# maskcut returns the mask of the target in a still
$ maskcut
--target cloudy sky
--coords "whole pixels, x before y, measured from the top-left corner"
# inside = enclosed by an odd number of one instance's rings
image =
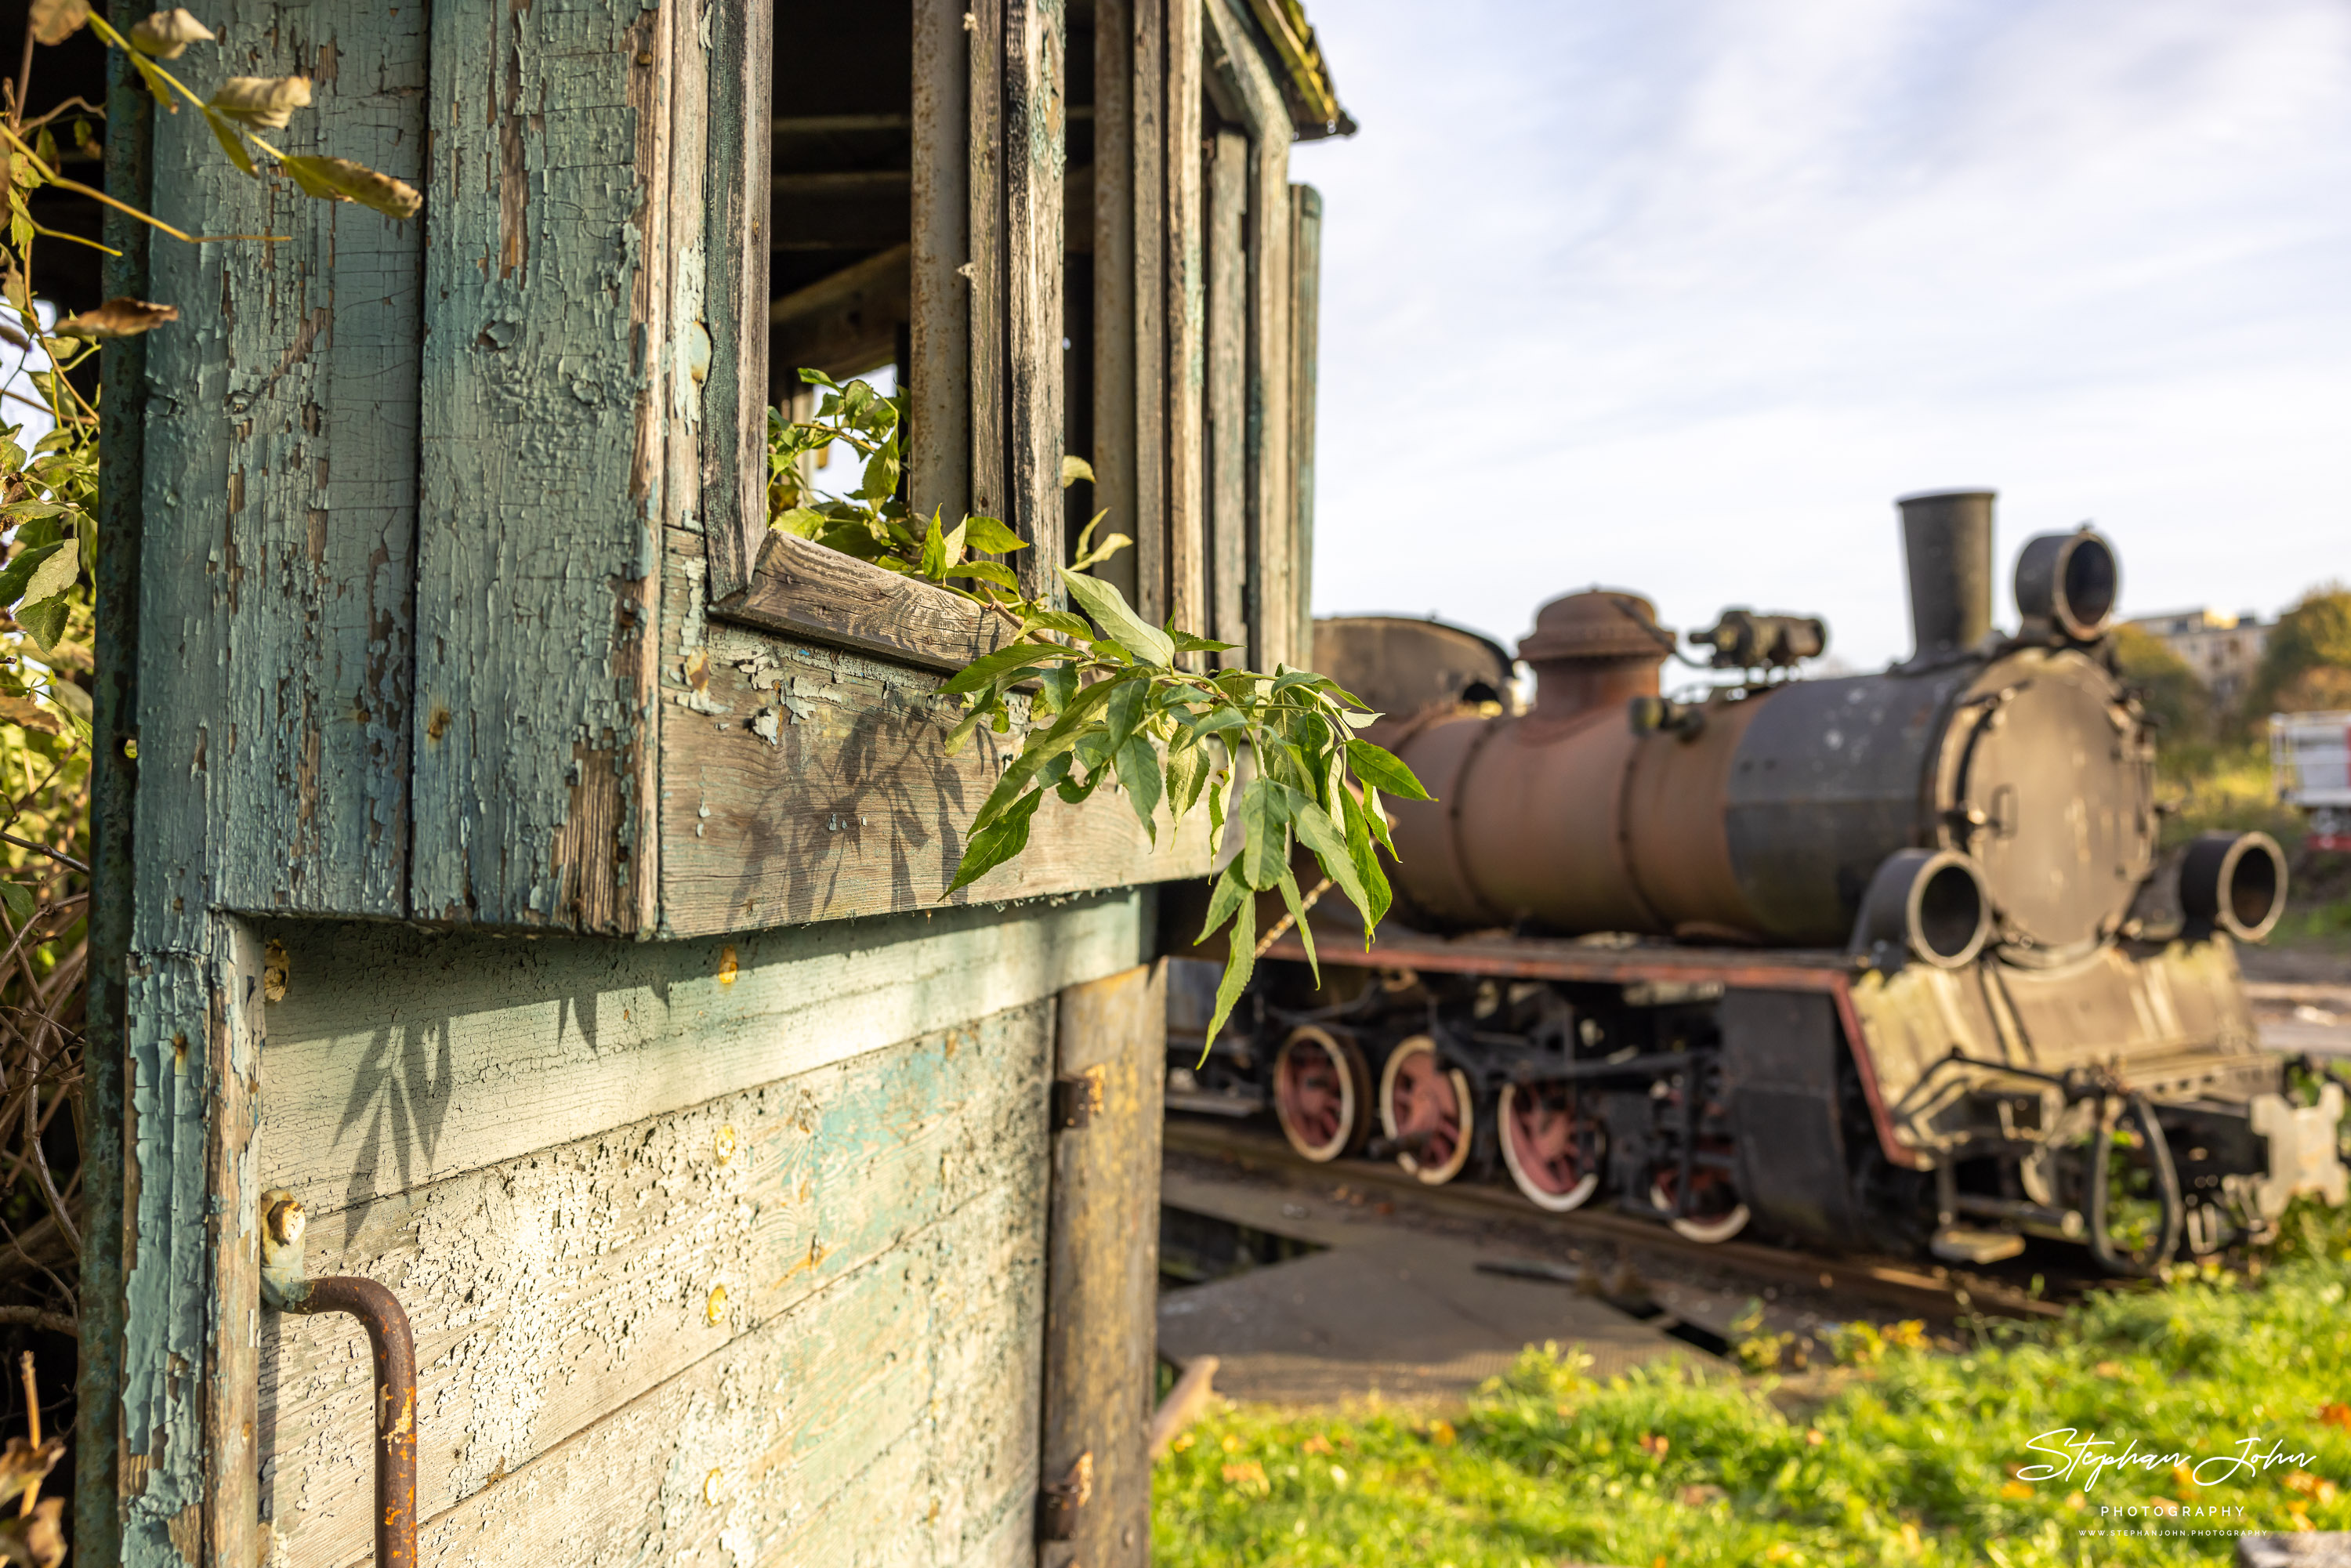
[[[2126,613],[2199,604],[2272,612],[2314,581],[2351,576],[2351,5],[2340,0],[1311,0],[1311,14],[1360,136],[1299,149],[1292,172],[1326,196],[1315,595],[1318,612],[1433,612],[1513,641],[1544,596],[1596,582],[1646,591],[1684,629],[1734,603],[1826,614],[1835,653],[1865,666],[1907,651],[1894,496],[1928,487],[1997,487],[2001,573],[2029,535],[2094,518],[2120,546]]]

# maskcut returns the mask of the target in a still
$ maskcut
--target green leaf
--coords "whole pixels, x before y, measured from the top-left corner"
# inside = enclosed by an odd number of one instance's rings
[[[1206,779],[1207,760],[1206,747],[1180,739],[1168,748],[1164,766],[1164,782],[1171,816],[1178,824],[1188,812]]]
[[[1242,859],[1244,878],[1253,888],[1270,889],[1286,867],[1290,823],[1301,797],[1276,780],[1261,777],[1251,781],[1243,791],[1238,809],[1244,835]]]
[[[951,895],[1019,853],[1027,844],[1031,819],[1043,798],[1040,789],[1013,803],[992,825],[971,833],[954,879],[942,898]]]
[[[1134,733],[1144,716],[1150,693],[1150,684],[1144,679],[1129,676],[1118,681],[1114,685],[1105,712],[1106,743],[1113,751],[1123,746]]]
[[[1019,592],[1019,583],[1014,573],[998,562],[982,559],[966,561],[949,570],[945,575],[946,579],[970,578]]]
[[[62,637],[68,615],[68,601],[66,595],[58,594],[36,602],[21,605],[15,611],[15,618],[25,629],[43,653],[48,653]]]
[[[1369,831],[1392,858],[1400,860],[1392,839],[1385,813],[1377,790],[1367,786],[1364,790],[1363,807]]]
[[[1063,489],[1081,480],[1090,483],[1095,482],[1094,471],[1084,458],[1072,455],[1064,455],[1061,460],[1061,483]]]
[[[1214,885],[1209,908],[1199,935],[1195,938],[1194,946],[1207,941],[1251,894],[1238,874],[1238,862],[1228,864]]]
[[[1236,648],[1238,644],[1214,641],[1173,629],[1171,624],[1169,631],[1172,643],[1178,653],[1227,651]]]
[[[1319,962],[1305,908],[1293,874],[1285,867],[1278,885],[1283,896],[1291,922],[1292,928],[1298,935],[1306,955],[1315,988],[1321,990]]]
[[[1030,738],[1021,754],[1012,762],[975,818],[974,831],[994,821],[1025,790],[1041,768],[1073,747],[1081,725],[1109,696],[1109,688],[1103,684],[1080,689],[1050,730]]]
[[[1156,841],[1155,812],[1163,793],[1163,773],[1157,750],[1147,737],[1134,736],[1119,747],[1113,757],[1118,779],[1154,845]]]
[[[947,755],[952,756],[958,754],[980,723],[988,718],[998,710],[996,704],[983,702],[971,707],[954,727],[945,742],[944,748]]]
[[[945,544],[938,515],[935,511],[930,520],[922,546],[917,566],[919,575],[935,581],[944,580],[947,563]]]
[[[1343,790],[1340,796],[1346,821],[1346,847],[1368,901],[1358,903],[1358,908],[1365,922],[1367,944],[1379,921],[1384,918],[1392,903],[1392,893],[1377,857],[1367,823],[1367,814],[1351,792]]]
[[[792,507],[772,518],[769,527],[774,529],[803,538],[815,539],[827,529],[830,520],[821,513],[804,506]]]
[[[1244,896],[1233,912],[1227,965],[1217,990],[1216,1008],[1206,1036],[1207,1045],[1212,1045],[1249,981],[1255,963],[1255,899]],[[1202,1061],[1206,1060],[1207,1047],[1204,1046]]]
[[[1247,717],[1239,709],[1228,706],[1217,706],[1195,719],[1186,721],[1187,728],[1196,739],[1202,739],[1224,730],[1246,725]]]
[[[219,144],[235,165],[247,176],[258,178],[258,169],[245,143],[245,132],[224,116],[208,107],[202,110],[207,123]],[[152,68],[139,64],[142,76],[149,76],[151,88],[166,108],[172,107],[162,87],[152,79]]]
[[[1347,759],[1355,776],[1367,786],[1393,792],[1403,799],[1426,801],[1433,799],[1410,769],[1391,753],[1374,744],[1357,738],[1350,738],[1346,744]]]
[[[1045,629],[1092,642],[1096,635],[1095,629],[1081,617],[1066,612],[1031,607],[1022,612],[1023,630]]]
[[[938,688],[942,695],[956,695],[978,690],[995,683],[999,675],[1029,664],[1057,659],[1065,660],[1079,657],[1075,651],[1050,644],[1022,641],[981,655]]]
[[[62,541],[53,541],[21,549],[0,571],[0,605],[14,605],[24,598],[36,571],[52,556],[64,548]]]
[[[1171,637],[1138,617],[1115,586],[1101,580],[1057,568],[1058,574],[1079,606],[1110,639],[1137,658],[1160,666],[1171,665],[1175,652]]]
[[[970,517],[965,523],[968,549],[992,554],[1007,554],[1029,548],[1028,543],[1000,520],[987,517]]]
[[[0,905],[4,905],[16,929],[21,930],[33,915],[36,906],[32,888],[12,883],[0,883]]]
[[[1040,705],[1047,715],[1058,715],[1066,711],[1079,691],[1079,671],[1073,664],[1064,664],[1047,669],[1040,678]]]
[[[1294,821],[1298,837],[1315,855],[1324,872],[1359,910],[1366,909],[1367,893],[1347,838],[1321,808],[1309,802],[1297,812]],[[1367,944],[1372,933],[1366,929]]]

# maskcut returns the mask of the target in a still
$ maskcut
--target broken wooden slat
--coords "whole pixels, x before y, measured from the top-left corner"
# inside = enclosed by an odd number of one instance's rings
[[[459,5],[433,12],[432,222],[428,225],[423,486],[419,526],[412,913],[429,920],[630,933],[647,924],[653,881],[651,764],[656,753],[650,650],[658,591],[660,413],[668,393],[645,346],[665,342],[673,246],[666,215],[671,12],[602,0],[576,9]]]
[[[1057,0],[1004,0],[1002,141],[1006,274],[1007,520],[1032,547],[1013,559],[1025,597],[1059,604],[1064,596],[1055,570],[1065,563],[1061,468],[1063,443],[1062,194],[1066,94],[1062,5]]]
[[[1236,645],[1217,657],[1223,667],[1259,667],[1249,632],[1249,575],[1253,561],[1250,545],[1250,451],[1249,405],[1250,323],[1249,258],[1245,248],[1250,183],[1249,145],[1245,135],[1220,130],[1213,140],[1207,161],[1205,240],[1207,281],[1205,433],[1209,637]]]
[[[1100,1098],[1084,1124],[1053,1134],[1048,1230],[1044,1400],[1040,1474],[1056,1480],[1091,1454],[1092,1496],[1076,1512],[1071,1531],[1040,1551],[1040,1568],[1080,1563],[1102,1568],[1147,1563],[1151,1488],[1144,1420],[1154,1386],[1161,1093],[1166,1068],[1165,964],[1142,967],[1064,991],[1060,1001],[1054,1071],[1060,1080],[1089,1079]]]
[[[971,294],[975,285],[960,272],[970,256],[970,68],[962,0],[916,0],[914,11],[914,51],[909,365],[902,368],[903,390],[909,395],[908,494],[916,517],[943,513],[947,528],[971,509]]]
[[[1015,627],[968,601],[916,579],[892,572],[796,536],[770,532],[749,586],[713,603],[712,613],[773,632],[947,672],[956,671],[1007,642]]]
[[[769,247],[768,206],[773,140],[768,133],[772,95],[772,6],[716,6],[707,14],[710,35],[704,244],[710,259],[706,311],[712,370],[701,395],[705,444],[713,458],[708,484],[698,484],[714,593],[730,592],[747,583],[767,530],[767,410],[769,404]]]
[[[1296,598],[1292,632],[1295,663],[1308,664],[1312,649],[1313,515],[1316,448],[1315,417],[1319,349],[1319,303],[1322,198],[1314,186],[1297,184],[1290,187],[1291,334],[1290,353],[1290,501]]]

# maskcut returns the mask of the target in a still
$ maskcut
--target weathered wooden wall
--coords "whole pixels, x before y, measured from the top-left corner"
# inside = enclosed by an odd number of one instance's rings
[[[336,1321],[263,1319],[254,1281],[256,1195],[281,1182],[313,1209],[313,1272],[350,1268],[391,1282],[416,1313],[427,1387],[422,1453],[434,1562],[689,1561],[1029,1561],[1040,1451],[1048,1155],[1042,1119],[1060,991],[1132,967],[1148,946],[1134,886],[1205,869],[1205,826],[1149,839],[1117,793],[1040,812],[1027,855],[946,904],[938,900],[1008,740],[946,758],[939,681],[995,633],[931,591],[767,535],[762,516],[769,215],[768,10],[625,0],[465,0],[374,10],[223,0],[212,69],[313,79],[283,146],[358,159],[421,187],[424,211],[405,224],[235,173],[197,116],[146,116],[119,92],[110,179],[192,232],[287,234],[272,246],[157,246],[109,276],[182,315],[110,371],[109,537],[137,558],[100,572],[109,698],[108,936],[97,1134],[120,1138],[120,1189],[94,1179],[91,1327],[120,1357],[92,1356],[79,1560],[146,1568],[253,1562],[256,1483],[281,1563],[350,1563],[366,1536],[365,1354]],[[1199,626],[1208,610],[1204,211],[1197,148],[1212,34],[1251,131],[1238,196],[1255,227],[1220,264],[1238,333],[1223,414],[1250,465],[1219,526],[1254,557],[1290,527],[1287,134],[1238,12],[1213,0],[1107,0],[1095,15],[1099,156],[1092,188],[1097,422],[1124,449],[1104,464],[1150,614]],[[961,379],[960,411],[917,416],[916,493],[1006,517],[1039,542],[1022,566],[1040,588],[1060,544],[1063,9],[1054,0],[918,5],[916,145],[929,149],[907,272],[914,343]],[[1265,662],[1286,655],[1282,572],[1247,559],[1226,573],[1258,594],[1224,617]],[[287,955],[287,998],[263,1009],[265,935]]]
[[[393,1287],[414,1320],[419,1347],[422,1511],[431,1563],[1028,1562],[1040,1453],[1049,1099],[1056,992],[1134,966],[1144,947],[1143,895],[1131,893],[997,911],[958,910],[700,942],[644,945],[445,937],[358,925],[271,927],[287,956],[285,998],[268,1007],[262,1181],[289,1187],[309,1207],[311,1272],[362,1272]],[[288,1568],[340,1568],[364,1555],[371,1516],[367,1353],[342,1320],[272,1318],[262,1334],[266,1509]]]

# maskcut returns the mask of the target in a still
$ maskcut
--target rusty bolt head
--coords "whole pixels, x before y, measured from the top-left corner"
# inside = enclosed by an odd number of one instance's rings
[[[716,1136],[715,1152],[717,1162],[723,1165],[730,1162],[736,1152],[737,1145],[736,1129],[729,1124],[719,1128]]]
[[[290,1246],[299,1242],[307,1225],[307,1215],[301,1202],[290,1197],[279,1199],[268,1208],[266,1222],[271,1239],[279,1245]]]
[[[714,1325],[723,1322],[726,1315],[727,1293],[725,1286],[721,1284],[713,1287],[706,1301],[705,1312],[707,1322]]]

